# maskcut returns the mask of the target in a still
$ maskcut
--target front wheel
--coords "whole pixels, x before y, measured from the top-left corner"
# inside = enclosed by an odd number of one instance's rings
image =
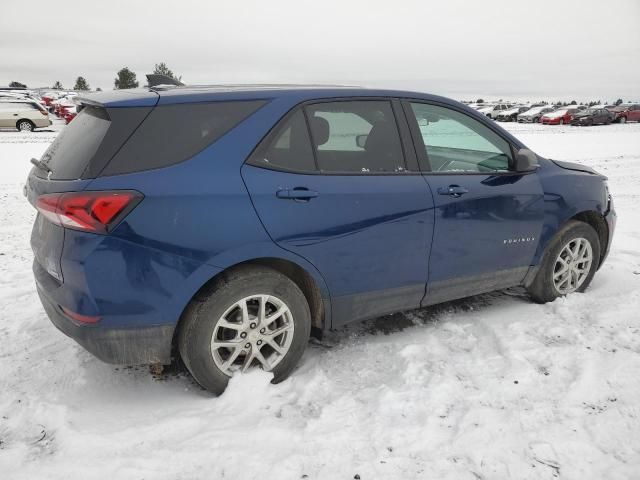
[[[310,335],[311,318],[308,304],[304,295],[297,285],[286,276],[269,268],[257,266],[245,266],[225,275],[206,292],[198,296],[186,309],[181,322],[178,340],[178,347],[183,361],[195,380],[204,388],[215,394],[222,394],[230,377],[253,368],[260,368],[274,373],[274,382],[282,381],[292,372],[305,350]]]
[[[598,235],[591,225],[578,221],[570,221],[566,226],[562,228],[550,242],[542,259],[537,275],[527,289],[532,298],[539,303],[545,303],[575,292],[583,292],[589,285],[599,265],[601,247]]]

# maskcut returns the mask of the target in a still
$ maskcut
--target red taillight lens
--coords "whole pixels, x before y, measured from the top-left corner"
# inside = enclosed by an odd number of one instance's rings
[[[139,192],[129,191],[116,191],[100,192],[76,192],[49,194],[41,195],[36,202],[36,207],[40,213],[53,223],[73,229],[98,233],[106,233],[135,207],[141,201],[142,196]]]

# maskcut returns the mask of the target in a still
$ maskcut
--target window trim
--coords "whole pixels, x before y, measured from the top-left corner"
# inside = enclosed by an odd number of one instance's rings
[[[257,145],[247,157],[244,163],[253,167],[285,173],[304,175],[343,176],[415,176],[424,174],[420,166],[414,143],[411,138],[410,129],[406,116],[402,110],[402,106],[398,97],[388,96],[346,96],[344,97],[329,97],[306,100],[296,104],[277,120],[265,135],[259,141]],[[389,101],[398,132],[406,170],[402,172],[326,172],[320,171],[306,110],[307,105],[343,102],[352,102],[355,101]],[[298,109],[302,109],[312,145],[312,150],[316,167],[315,171],[291,169],[274,165],[266,165],[253,161],[256,155],[263,151],[280,131],[281,127]],[[413,169],[409,171],[409,164]]]
[[[423,175],[467,175],[500,176],[525,175],[536,171],[526,172],[516,172],[513,168],[513,164],[516,153],[513,143],[506,138],[492,125],[484,122],[470,115],[462,109],[447,103],[407,97],[402,97],[401,102],[406,120],[409,126],[419,164]],[[509,146],[511,157],[509,160],[509,170],[498,172],[481,172],[451,171],[433,171],[428,156],[427,150],[418,126],[416,118],[411,108],[411,103],[419,103],[452,110],[468,117],[476,121],[489,129],[505,142]]]

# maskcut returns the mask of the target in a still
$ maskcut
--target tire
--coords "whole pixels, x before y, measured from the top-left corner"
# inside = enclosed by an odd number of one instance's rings
[[[35,125],[30,120],[26,119],[20,119],[16,124],[16,128],[20,131],[32,131],[35,129]]]
[[[203,388],[217,395],[224,391],[231,375],[237,374],[239,369],[251,366],[262,361],[254,357],[247,366],[247,359],[258,352],[274,364],[271,370],[274,375],[273,383],[277,383],[287,378],[294,369],[305,351],[311,331],[311,315],[305,296],[297,285],[286,276],[270,268],[259,266],[242,266],[226,274],[210,288],[198,294],[185,310],[181,319],[178,337],[178,347],[182,360],[193,377]],[[281,312],[283,304],[289,311],[276,319],[271,325],[261,327],[255,315],[263,302],[267,305],[265,309],[277,308]],[[291,329],[268,340],[261,333],[283,329],[290,324],[294,325]],[[248,312],[244,322],[227,321],[232,317],[238,319],[243,316],[241,308],[237,306],[238,302],[244,303]],[[272,341],[283,342],[284,353],[280,355],[271,347]],[[232,349],[221,346],[214,350],[213,345],[239,344]],[[223,370],[224,365],[231,360],[233,364],[228,371]]]
[[[605,121],[605,125],[610,125],[612,122],[613,121],[609,118]]]
[[[601,247],[598,235],[591,226],[583,222],[571,220],[555,235],[548,245],[541,261],[539,269],[533,281],[527,288],[532,299],[538,303],[547,303],[567,294],[577,292],[585,292],[599,266]],[[559,261],[560,256],[565,254],[565,248],[569,245],[580,245],[578,239],[588,242],[591,249],[591,260],[583,278],[579,274],[575,278],[576,288],[570,291],[563,291],[564,287],[558,288],[557,284],[562,282],[563,276],[560,272],[562,265]],[[581,265],[585,268],[584,263],[576,263],[576,268]],[[569,276],[574,280],[570,271]],[[554,283],[554,277],[558,278]]]

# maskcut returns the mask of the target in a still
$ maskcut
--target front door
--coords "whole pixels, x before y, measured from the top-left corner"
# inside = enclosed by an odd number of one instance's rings
[[[332,299],[332,322],[334,327],[347,322],[419,306],[425,290],[433,222],[433,199],[417,167],[412,171],[407,167],[392,102],[382,99],[315,103],[290,113],[256,151],[243,167],[242,174],[258,214],[270,236],[281,247],[303,257],[318,269],[327,283]]]
[[[426,170],[425,177],[433,193],[435,208],[435,226],[429,268],[429,281],[424,304],[431,304],[515,285],[522,281],[533,259],[543,224],[543,192],[537,173],[518,174],[510,170],[513,154],[509,143],[490,127],[460,111],[445,107],[423,103],[407,102],[405,108],[414,133],[416,148]]]

